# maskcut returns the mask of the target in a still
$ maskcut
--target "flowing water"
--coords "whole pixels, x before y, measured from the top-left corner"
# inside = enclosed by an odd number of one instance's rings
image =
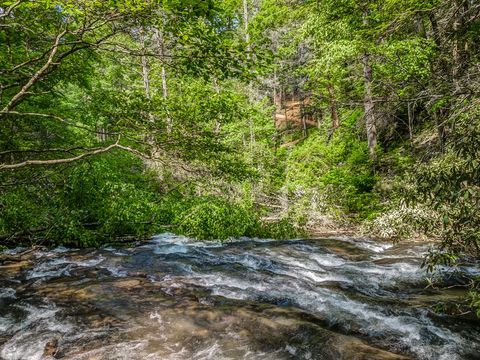
[[[462,294],[454,288],[442,291],[426,288],[425,273],[418,267],[426,247],[413,244],[392,245],[352,238],[276,241],[243,239],[226,243],[204,243],[165,233],[137,247],[127,249],[73,250],[58,248],[52,251],[38,250],[22,253],[20,249],[3,253],[3,264],[0,268],[0,358],[6,359],[272,359],[480,359],[480,324],[473,320],[457,316],[440,315],[432,310],[436,306],[454,303]],[[446,270],[443,276],[447,283],[454,284],[459,274]],[[474,268],[463,268],[458,271],[472,275],[479,272]]]

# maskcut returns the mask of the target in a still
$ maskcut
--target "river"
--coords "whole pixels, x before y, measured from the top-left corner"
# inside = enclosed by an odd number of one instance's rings
[[[467,317],[440,314],[433,309],[454,304],[464,294],[455,287],[441,291],[427,286],[426,275],[419,265],[428,245],[379,243],[367,239],[342,237],[325,239],[280,241],[241,239],[224,243],[196,241],[171,234],[163,234],[132,248],[75,249],[33,250],[17,249],[2,252],[3,263],[0,267],[0,358],[5,360],[22,359],[242,359],[272,359],[480,359],[480,323]],[[445,269],[440,276],[444,284],[455,284],[460,274],[479,274],[478,269],[466,267],[456,270]]]

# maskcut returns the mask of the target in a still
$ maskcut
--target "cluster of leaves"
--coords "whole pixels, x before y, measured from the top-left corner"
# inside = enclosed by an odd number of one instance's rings
[[[60,172],[56,171],[48,176],[29,173],[33,178],[24,184],[16,183],[14,189],[2,186],[2,195],[0,203],[0,234],[12,234],[11,241],[19,241],[41,238],[46,242],[77,246],[94,246],[121,236],[145,236],[155,231],[155,217],[158,199],[155,192],[154,178],[145,176],[141,161],[130,155],[122,153],[114,153],[97,157],[89,161],[65,168]],[[26,172],[18,175],[17,181],[26,176]]]
[[[247,201],[231,201],[221,197],[209,196],[181,196],[177,194],[166,197],[161,203],[159,213],[161,220],[164,224],[171,224],[173,231],[199,239],[217,239],[224,240],[229,238],[252,237],[283,239],[299,236],[300,232],[294,227],[289,219],[283,219],[273,222],[262,221],[259,210],[252,207],[252,204]]]
[[[454,265],[458,259],[468,257],[477,260],[480,256],[480,162],[480,122],[471,120],[473,116],[478,116],[478,109],[465,115],[465,118],[456,124],[455,131],[451,136],[451,141],[445,154],[418,168],[412,174],[415,184],[413,195],[416,201],[420,201],[435,210],[439,215],[443,225],[442,242],[438,249],[430,254],[427,262],[430,268],[440,264]]]

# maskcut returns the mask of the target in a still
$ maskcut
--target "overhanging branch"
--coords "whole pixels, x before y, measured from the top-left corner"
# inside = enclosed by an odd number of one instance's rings
[[[135,155],[144,159],[150,159],[150,157],[135,149],[119,144],[120,138],[117,142],[106,147],[102,148],[96,148],[95,150],[89,151],[74,157],[58,159],[42,160],[25,160],[25,161],[13,164],[0,164],[0,171],[5,170],[14,170],[29,166],[49,166],[53,165],[66,164],[74,162],[96,155],[108,152],[114,149],[119,149],[130,152]]]
[[[46,62],[29,80],[21,89],[10,101],[2,110],[2,113],[8,112],[14,108],[21,99],[25,96],[28,91],[38,80],[42,78],[45,73],[50,67],[54,61],[54,57],[59,47],[61,39],[68,31],[64,30],[60,33],[59,33],[55,39],[54,44],[51,51],[49,56]]]

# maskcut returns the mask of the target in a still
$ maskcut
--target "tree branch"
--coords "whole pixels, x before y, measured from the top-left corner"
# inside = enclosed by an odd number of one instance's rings
[[[0,157],[13,154],[38,153],[61,152],[67,153],[71,153],[76,150],[95,150],[98,148],[92,148],[88,149],[84,147],[80,146],[76,146],[78,147],[74,147],[67,149],[60,148],[40,149],[22,149],[8,150],[0,152]]]
[[[53,165],[66,164],[81,160],[85,158],[93,156],[98,154],[105,153],[117,148],[134,154],[140,157],[145,159],[149,159],[149,157],[139,151],[126,146],[120,145],[119,143],[120,137],[115,143],[108,146],[104,148],[99,148],[82,154],[74,157],[69,158],[46,160],[27,160],[19,163],[13,164],[0,164],[0,170],[14,170],[28,166],[46,166]]]
[[[9,7],[6,9],[4,13],[0,14],[0,19],[6,17],[10,16],[11,12],[24,0],[18,0]]]
[[[2,110],[2,114],[8,112],[14,108],[21,99],[25,96],[28,91],[47,71],[53,63],[54,57],[59,47],[60,42],[61,38],[65,35],[67,31],[65,30],[58,34],[55,40],[54,45],[46,63],[39,69],[21,89],[10,101]]]

